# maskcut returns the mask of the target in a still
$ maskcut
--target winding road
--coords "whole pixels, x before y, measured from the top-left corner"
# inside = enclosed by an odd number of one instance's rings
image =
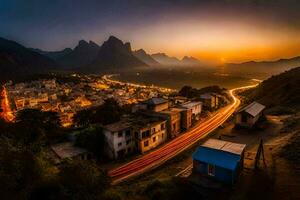
[[[108,174],[113,179],[112,183],[116,184],[134,176],[139,175],[149,170],[159,166],[166,162],[193,145],[198,141],[206,136],[225,122],[234,112],[238,108],[240,104],[240,100],[235,96],[235,91],[242,90],[252,88],[258,86],[257,85],[253,85],[236,88],[229,91],[230,94],[233,100],[231,104],[223,108],[218,111],[211,117],[194,126],[193,128],[187,131],[183,134],[172,140],[159,148],[132,161],[109,171]]]

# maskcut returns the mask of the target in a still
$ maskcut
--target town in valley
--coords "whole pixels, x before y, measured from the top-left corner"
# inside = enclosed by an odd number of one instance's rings
[[[254,200],[300,200],[300,194],[300,32],[300,2],[293,0],[220,0],[216,1],[194,0],[110,1],[102,0],[68,1],[0,0],[0,199],[7,200]]]

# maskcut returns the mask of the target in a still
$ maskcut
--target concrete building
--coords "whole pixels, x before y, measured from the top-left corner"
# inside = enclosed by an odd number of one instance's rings
[[[177,109],[173,108],[170,108],[170,109],[162,111],[158,113],[157,112],[157,116],[159,116],[167,120],[167,127],[169,138],[173,138],[180,134],[181,130],[181,111]]]
[[[237,112],[236,117],[236,125],[244,127],[253,127],[258,120],[263,114],[263,110],[265,109],[265,106],[256,102],[254,102],[242,108]]]
[[[122,157],[135,151],[135,143],[132,132],[131,127],[131,123],[125,120],[121,120],[121,121],[111,124],[105,126],[103,131],[106,138],[107,145],[106,149],[106,153],[108,157],[112,159],[116,159]]]
[[[200,98],[203,103],[203,105],[206,109],[213,110],[218,108],[219,104],[218,99],[218,95],[217,95],[213,93],[208,93],[200,95]]]
[[[210,177],[226,184],[233,184],[237,179],[243,167],[244,154],[244,150],[246,146],[245,144],[241,144],[235,143],[219,140],[213,139],[209,139],[196,150],[193,155],[193,171],[207,177]]]
[[[180,116],[181,120],[181,128],[185,130],[189,129],[192,125],[192,108],[187,108],[182,107],[178,108],[172,108],[173,110],[177,110],[180,112],[181,118]]]
[[[154,97],[140,103],[134,106],[133,111],[134,112],[138,111],[139,110],[147,110],[151,111],[158,112],[165,110],[169,108],[169,104],[168,100],[164,99],[165,98],[160,98]]]
[[[154,118],[138,117],[140,118],[136,118],[134,123],[133,124],[133,130],[137,147],[140,153],[144,153],[154,148],[163,143],[167,140],[167,136],[166,121],[158,118]]]
[[[186,109],[191,109],[192,111],[192,120],[194,121],[199,120],[201,112],[202,112],[202,102],[198,101],[194,101],[192,102],[187,102],[181,105],[181,107],[188,108]]]

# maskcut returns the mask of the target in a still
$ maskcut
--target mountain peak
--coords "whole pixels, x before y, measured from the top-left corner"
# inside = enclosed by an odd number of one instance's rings
[[[89,43],[84,40],[80,40],[78,43],[79,46],[83,45],[87,45]]]
[[[113,42],[122,42],[123,43],[121,40],[114,36],[110,36],[108,40],[106,41]]]
[[[144,49],[139,49],[135,51],[136,53],[147,54]]]

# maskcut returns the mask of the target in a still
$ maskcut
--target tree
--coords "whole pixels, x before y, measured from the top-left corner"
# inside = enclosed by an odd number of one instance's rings
[[[11,141],[7,138],[1,137],[0,140],[0,193],[2,199],[24,199],[30,193],[32,186],[41,180],[42,176],[42,171],[38,162],[35,156],[27,149],[19,146],[15,146],[11,145]]]
[[[105,142],[105,136],[104,136],[102,128],[100,126],[94,125],[95,126],[90,126],[90,127],[83,130],[77,135],[75,145],[86,149],[94,154],[98,159],[102,159],[103,157],[104,148]]]
[[[40,110],[34,109],[25,109],[18,112],[16,118],[16,122],[13,127],[14,131],[14,135],[17,140],[25,144],[29,144],[41,142],[49,142],[58,138],[62,136],[61,126],[60,122],[60,118],[56,112],[44,112]]]
[[[106,172],[100,169],[94,162],[88,161],[75,161],[73,162],[68,162],[63,165],[59,173],[59,181],[63,192],[67,199],[76,199],[80,200],[89,199],[95,199],[102,194],[103,191],[109,186],[110,182]]]
[[[77,112],[74,117],[73,121],[75,125],[81,127],[85,127],[91,124],[100,124],[105,125],[119,121],[121,116],[124,112],[124,110],[120,106],[115,99],[111,98],[105,100],[104,104],[100,105],[101,106],[91,108]]]

